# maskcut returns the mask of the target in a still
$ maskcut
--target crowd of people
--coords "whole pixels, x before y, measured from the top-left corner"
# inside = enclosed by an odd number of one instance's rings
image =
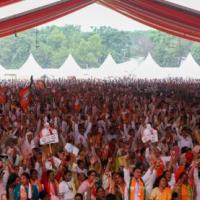
[[[90,80],[60,80],[46,81],[44,87],[37,87],[36,83],[31,84],[30,92],[31,100],[26,110],[21,108],[19,90],[29,83],[22,81],[2,81],[0,87],[5,89],[6,101],[0,105],[0,199],[5,200],[36,200],[40,199],[63,200],[200,200],[200,103],[200,81],[166,80],[133,80],[128,78],[121,80],[100,81]],[[41,138],[56,133],[59,141],[50,143],[41,143]],[[67,143],[77,150],[75,151],[66,148]]]

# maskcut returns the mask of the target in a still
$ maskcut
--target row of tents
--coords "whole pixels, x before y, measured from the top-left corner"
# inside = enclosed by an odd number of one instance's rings
[[[184,61],[181,63],[180,67],[161,67],[155,62],[150,53],[146,57],[142,62],[136,59],[132,59],[124,63],[118,64],[114,61],[113,57],[109,54],[101,66],[98,68],[83,69],[79,66],[70,54],[66,60],[60,68],[42,68],[37,62],[31,53],[28,58],[22,67],[18,69],[6,69],[0,65],[0,79],[28,79],[32,76],[37,79],[42,77],[46,77],[50,79],[59,78],[66,78],[70,77],[83,78],[95,78],[102,79],[128,77],[146,79],[154,79],[173,78],[196,79],[200,78],[200,66],[196,62],[190,52]]]

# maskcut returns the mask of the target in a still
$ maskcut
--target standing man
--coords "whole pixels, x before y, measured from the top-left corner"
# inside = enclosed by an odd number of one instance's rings
[[[145,200],[145,185],[142,179],[142,169],[138,166],[136,166],[133,170],[133,174],[132,178],[130,175],[130,171],[128,166],[127,159],[126,160],[124,166],[124,179],[126,184],[125,195],[125,200]]]
[[[70,171],[66,171],[63,176],[63,180],[59,185],[59,196],[61,200],[73,200],[75,196],[76,192],[75,187],[72,176],[72,172]]]

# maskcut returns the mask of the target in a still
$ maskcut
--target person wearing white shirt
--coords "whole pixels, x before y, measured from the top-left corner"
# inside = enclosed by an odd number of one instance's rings
[[[155,177],[155,172],[151,171],[148,171],[146,175],[146,176],[142,177],[142,169],[141,171],[140,167],[135,167],[133,171],[133,177],[130,176],[130,171],[128,166],[127,159],[125,159],[124,166],[124,180],[126,185],[125,189],[125,193],[124,200],[144,200],[146,199],[146,195],[145,193],[146,187],[143,178],[144,178],[146,182],[149,177],[147,176],[152,175],[153,179],[152,180],[148,180],[150,188],[152,188],[153,186],[154,181]],[[151,187],[150,185],[152,185],[152,187]]]
[[[80,144],[82,143],[86,148],[87,144],[87,136],[89,132],[90,132],[92,127],[92,123],[90,122],[89,122],[86,128],[86,130],[83,123],[77,124],[78,123],[74,123],[74,129],[76,141],[76,145]]]
[[[63,176],[63,180],[59,185],[59,196],[60,198],[58,199],[65,200],[73,200],[75,196],[76,192],[75,187],[72,176],[72,172],[70,171],[66,171]]]
[[[183,147],[187,147],[192,149],[193,148],[193,144],[191,136],[188,134],[186,129],[184,128],[183,128],[181,136],[178,132],[178,135],[177,133],[178,145],[181,150]]]

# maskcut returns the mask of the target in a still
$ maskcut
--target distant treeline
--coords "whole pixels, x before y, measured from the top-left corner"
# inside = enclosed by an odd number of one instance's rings
[[[19,68],[26,60],[30,53],[32,53],[39,64],[43,67],[60,67],[68,56],[68,54],[72,54],[76,61],[82,68],[99,67],[103,62],[107,55],[111,53],[116,62],[119,63],[125,62],[131,58],[136,58],[145,57],[150,52],[157,63],[163,67],[174,67],[179,66],[181,61],[186,57],[189,52],[191,52],[196,61],[200,64],[200,44],[182,39],[157,31],[152,30],[148,31],[121,31],[108,27],[92,28],[93,32],[82,32],[80,26],[67,26],[63,27],[51,26],[40,29],[34,29],[4,38],[0,38],[0,65],[2,65],[6,68]]]

